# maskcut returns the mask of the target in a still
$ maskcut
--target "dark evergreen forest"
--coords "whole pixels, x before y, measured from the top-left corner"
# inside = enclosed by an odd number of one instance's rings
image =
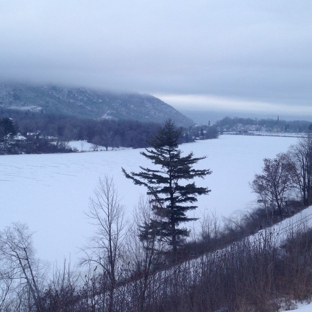
[[[95,145],[95,151],[97,146],[103,146],[107,149],[111,148],[126,147],[138,148],[149,147],[147,142],[150,138],[158,129],[161,124],[148,122],[141,122],[134,120],[120,120],[106,119],[96,120],[85,118],[79,118],[67,115],[45,114],[36,112],[4,109],[0,109],[0,120],[4,120],[11,119],[14,127],[14,131],[8,132],[0,123],[0,141],[4,142],[4,136],[9,133],[14,134],[19,133],[33,143],[34,138],[40,138],[41,145],[38,141],[34,144],[21,147],[22,143],[15,143],[14,148],[9,148],[2,143],[1,154],[32,153],[41,152],[45,153],[56,152],[67,152],[71,150],[64,148],[64,143],[75,140],[85,140]],[[194,127],[184,128],[179,143],[192,142],[197,139],[209,139],[218,137],[218,132],[214,126],[204,126],[200,127]],[[59,148],[48,146],[51,140],[58,143]]]

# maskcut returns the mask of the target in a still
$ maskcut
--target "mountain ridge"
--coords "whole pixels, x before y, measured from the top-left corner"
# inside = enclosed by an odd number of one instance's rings
[[[0,107],[9,109],[22,110],[45,113],[63,114],[92,119],[117,119],[115,120],[130,119],[137,120],[143,122],[154,122],[161,123],[170,118],[179,126],[187,127],[195,124],[194,121],[184,115],[168,104],[149,94],[113,92],[109,91],[99,91],[87,88],[75,87],[68,87],[52,85],[35,85],[2,83],[0,86]]]

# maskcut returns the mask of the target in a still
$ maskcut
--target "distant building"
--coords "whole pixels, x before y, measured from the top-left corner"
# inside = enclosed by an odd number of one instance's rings
[[[27,138],[23,136],[19,133],[15,135],[9,134],[4,137],[4,140],[12,143],[21,143],[26,141],[27,139]]]

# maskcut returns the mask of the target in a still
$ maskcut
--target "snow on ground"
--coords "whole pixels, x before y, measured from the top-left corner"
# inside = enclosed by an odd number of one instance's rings
[[[107,149],[103,146],[95,146],[95,145],[84,140],[80,140],[76,141],[71,141],[68,143],[71,148],[75,149],[79,152],[84,152],[97,151],[116,150],[122,150],[126,148],[114,148],[108,147],[108,149]]]
[[[14,222],[26,223],[34,234],[34,244],[40,258],[62,266],[64,258],[70,259],[72,264],[77,263],[82,254],[80,250],[95,230],[84,214],[88,210],[89,200],[93,195],[99,178],[106,175],[113,178],[116,185],[121,199],[121,203],[125,206],[127,218],[131,219],[133,209],[137,203],[140,195],[144,195],[146,190],[142,187],[134,185],[122,175],[121,166],[128,171],[139,171],[139,166],[151,167],[151,163],[140,154],[141,149],[120,150],[82,153],[60,154],[26,155],[9,155],[0,157],[0,201],[1,209],[0,230]],[[205,179],[198,179],[198,185],[207,186],[212,190],[208,196],[200,196],[198,202],[199,208],[189,215],[201,218],[205,213],[213,212],[220,216],[229,217],[242,212],[251,207],[256,195],[251,192],[249,185],[255,174],[260,172],[263,165],[263,157],[275,157],[277,153],[286,151],[291,144],[297,143],[298,139],[281,137],[260,137],[223,135],[219,139],[202,141],[180,145],[181,150],[186,154],[192,151],[196,157],[207,155],[206,159],[199,162],[197,168],[209,168],[214,172]],[[199,220],[190,226],[193,230],[199,228]],[[87,143],[83,143],[82,151],[86,148]]]
[[[296,304],[298,308],[294,310],[297,312],[311,312],[312,310],[312,303],[298,303]],[[286,310],[289,311],[291,310]],[[286,311],[281,311],[284,312]]]
[[[69,142],[69,146],[74,149],[75,149],[80,152],[84,151],[86,152],[93,151],[94,149],[94,145],[92,143],[88,143],[88,142],[84,140],[81,140],[77,141],[71,141]],[[100,148],[99,146],[99,150],[104,150],[105,148],[101,146]]]

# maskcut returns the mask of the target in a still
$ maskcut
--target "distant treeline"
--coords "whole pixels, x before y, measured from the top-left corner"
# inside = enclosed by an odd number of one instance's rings
[[[54,137],[61,141],[86,140],[91,143],[108,148],[128,147],[137,148],[147,147],[149,138],[157,131],[159,124],[148,122],[141,122],[133,120],[113,120],[105,119],[101,120],[83,119],[66,115],[62,115],[46,114],[28,111],[12,110],[2,109],[0,111],[0,118],[12,118],[16,132],[20,133],[25,136],[30,133],[40,134],[41,137]],[[202,127],[191,127],[187,129],[183,129],[183,133],[180,143],[191,142],[197,139],[208,139],[217,137],[218,133],[215,127],[210,127],[204,126]]]
[[[247,127],[248,126],[253,126],[259,130],[275,131],[290,132],[310,132],[312,129],[312,124],[310,121],[296,120],[292,121],[280,120],[279,118],[275,119],[263,119],[241,118],[237,117],[233,118],[229,117],[226,117],[221,120],[217,121],[215,125],[219,128],[223,130],[226,128],[231,129],[239,125]]]

